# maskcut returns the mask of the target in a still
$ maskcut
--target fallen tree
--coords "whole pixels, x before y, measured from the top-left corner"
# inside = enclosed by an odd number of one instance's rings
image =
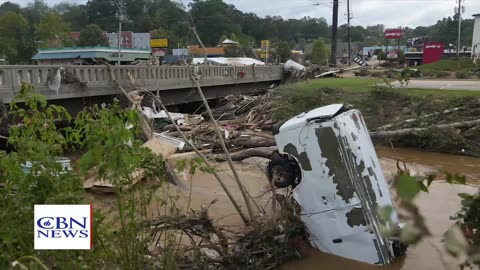
[[[259,157],[267,159],[271,159],[272,155],[275,150],[276,149],[260,147],[262,148],[252,148],[248,149],[232,154],[231,153],[231,157],[232,161],[242,161],[248,158],[253,157]],[[224,155],[219,154],[213,156],[213,160],[221,162],[226,161],[226,159]]]
[[[480,119],[475,120],[458,122],[447,124],[434,125],[424,128],[409,128],[390,131],[378,131],[370,132],[370,138],[386,138],[391,137],[402,136],[420,132],[424,132],[431,128],[441,129],[456,128],[467,128],[475,126],[480,124]]]
[[[248,136],[244,136],[232,142],[235,146],[245,148],[247,149],[232,154],[232,161],[241,161],[253,157],[259,157],[268,159],[272,159],[272,153],[276,150],[275,146],[276,146],[275,140],[272,138],[258,137],[252,138]],[[407,135],[426,131],[432,128],[440,129],[459,128],[469,128],[480,124],[480,119],[477,120],[465,121],[446,124],[434,125],[423,128],[411,128],[388,131],[374,131],[369,133],[372,139],[382,139]],[[214,155],[213,159],[220,162],[226,161],[224,155]]]

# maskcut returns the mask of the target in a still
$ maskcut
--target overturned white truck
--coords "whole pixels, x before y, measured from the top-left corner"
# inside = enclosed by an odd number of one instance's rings
[[[268,165],[268,175],[277,187],[293,186],[293,196],[301,208],[301,217],[309,234],[309,239],[312,245],[324,252],[372,264],[387,265],[395,257],[404,255],[406,247],[395,239],[387,239],[381,235],[380,228],[382,222],[377,214],[377,207],[393,206],[387,184],[364,120],[360,112],[342,104],[334,104],[300,114],[275,128],[274,133],[279,152]],[[398,219],[395,211],[391,217],[394,222]]]

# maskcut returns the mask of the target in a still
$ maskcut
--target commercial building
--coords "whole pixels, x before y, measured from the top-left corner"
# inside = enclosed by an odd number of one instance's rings
[[[67,48],[49,49],[39,49],[37,54],[31,59],[37,61],[37,64],[42,65],[86,65],[110,63],[115,64],[118,60],[118,48],[102,47],[65,47]],[[126,64],[138,60],[145,60],[151,58],[150,50],[130,49],[124,49],[121,50],[120,59],[121,63]]]
[[[480,58],[480,13],[474,15],[475,21],[472,41],[472,58],[474,58],[476,60]]]
[[[121,36],[121,47],[123,48],[146,49],[150,49],[150,43],[151,33],[136,33],[129,31],[122,31]],[[103,32],[107,39],[110,47],[118,47],[118,34],[114,32],[111,33]],[[74,40],[78,41],[80,37],[80,32],[71,32],[70,37]]]
[[[224,47],[208,47],[207,46],[206,51],[208,57],[221,57],[225,55],[225,51]],[[205,56],[205,52],[203,48],[198,45],[189,45],[188,47],[188,51],[191,56],[196,57],[203,57]]]
[[[151,33],[136,33],[129,31],[122,31],[121,40],[122,48],[146,49],[150,49],[150,43]],[[106,36],[109,42],[109,47],[118,47],[118,33],[106,33]]]

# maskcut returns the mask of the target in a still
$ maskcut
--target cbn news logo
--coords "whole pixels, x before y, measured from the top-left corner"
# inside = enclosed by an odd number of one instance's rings
[[[34,205],[34,249],[49,250],[57,250],[61,249],[68,250],[87,250],[92,248],[92,205]]]

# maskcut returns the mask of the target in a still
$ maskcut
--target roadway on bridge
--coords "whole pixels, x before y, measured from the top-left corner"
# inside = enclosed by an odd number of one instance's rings
[[[410,88],[436,89],[447,90],[461,90],[476,91],[480,91],[480,80],[420,80],[414,79],[409,82],[407,87]]]

